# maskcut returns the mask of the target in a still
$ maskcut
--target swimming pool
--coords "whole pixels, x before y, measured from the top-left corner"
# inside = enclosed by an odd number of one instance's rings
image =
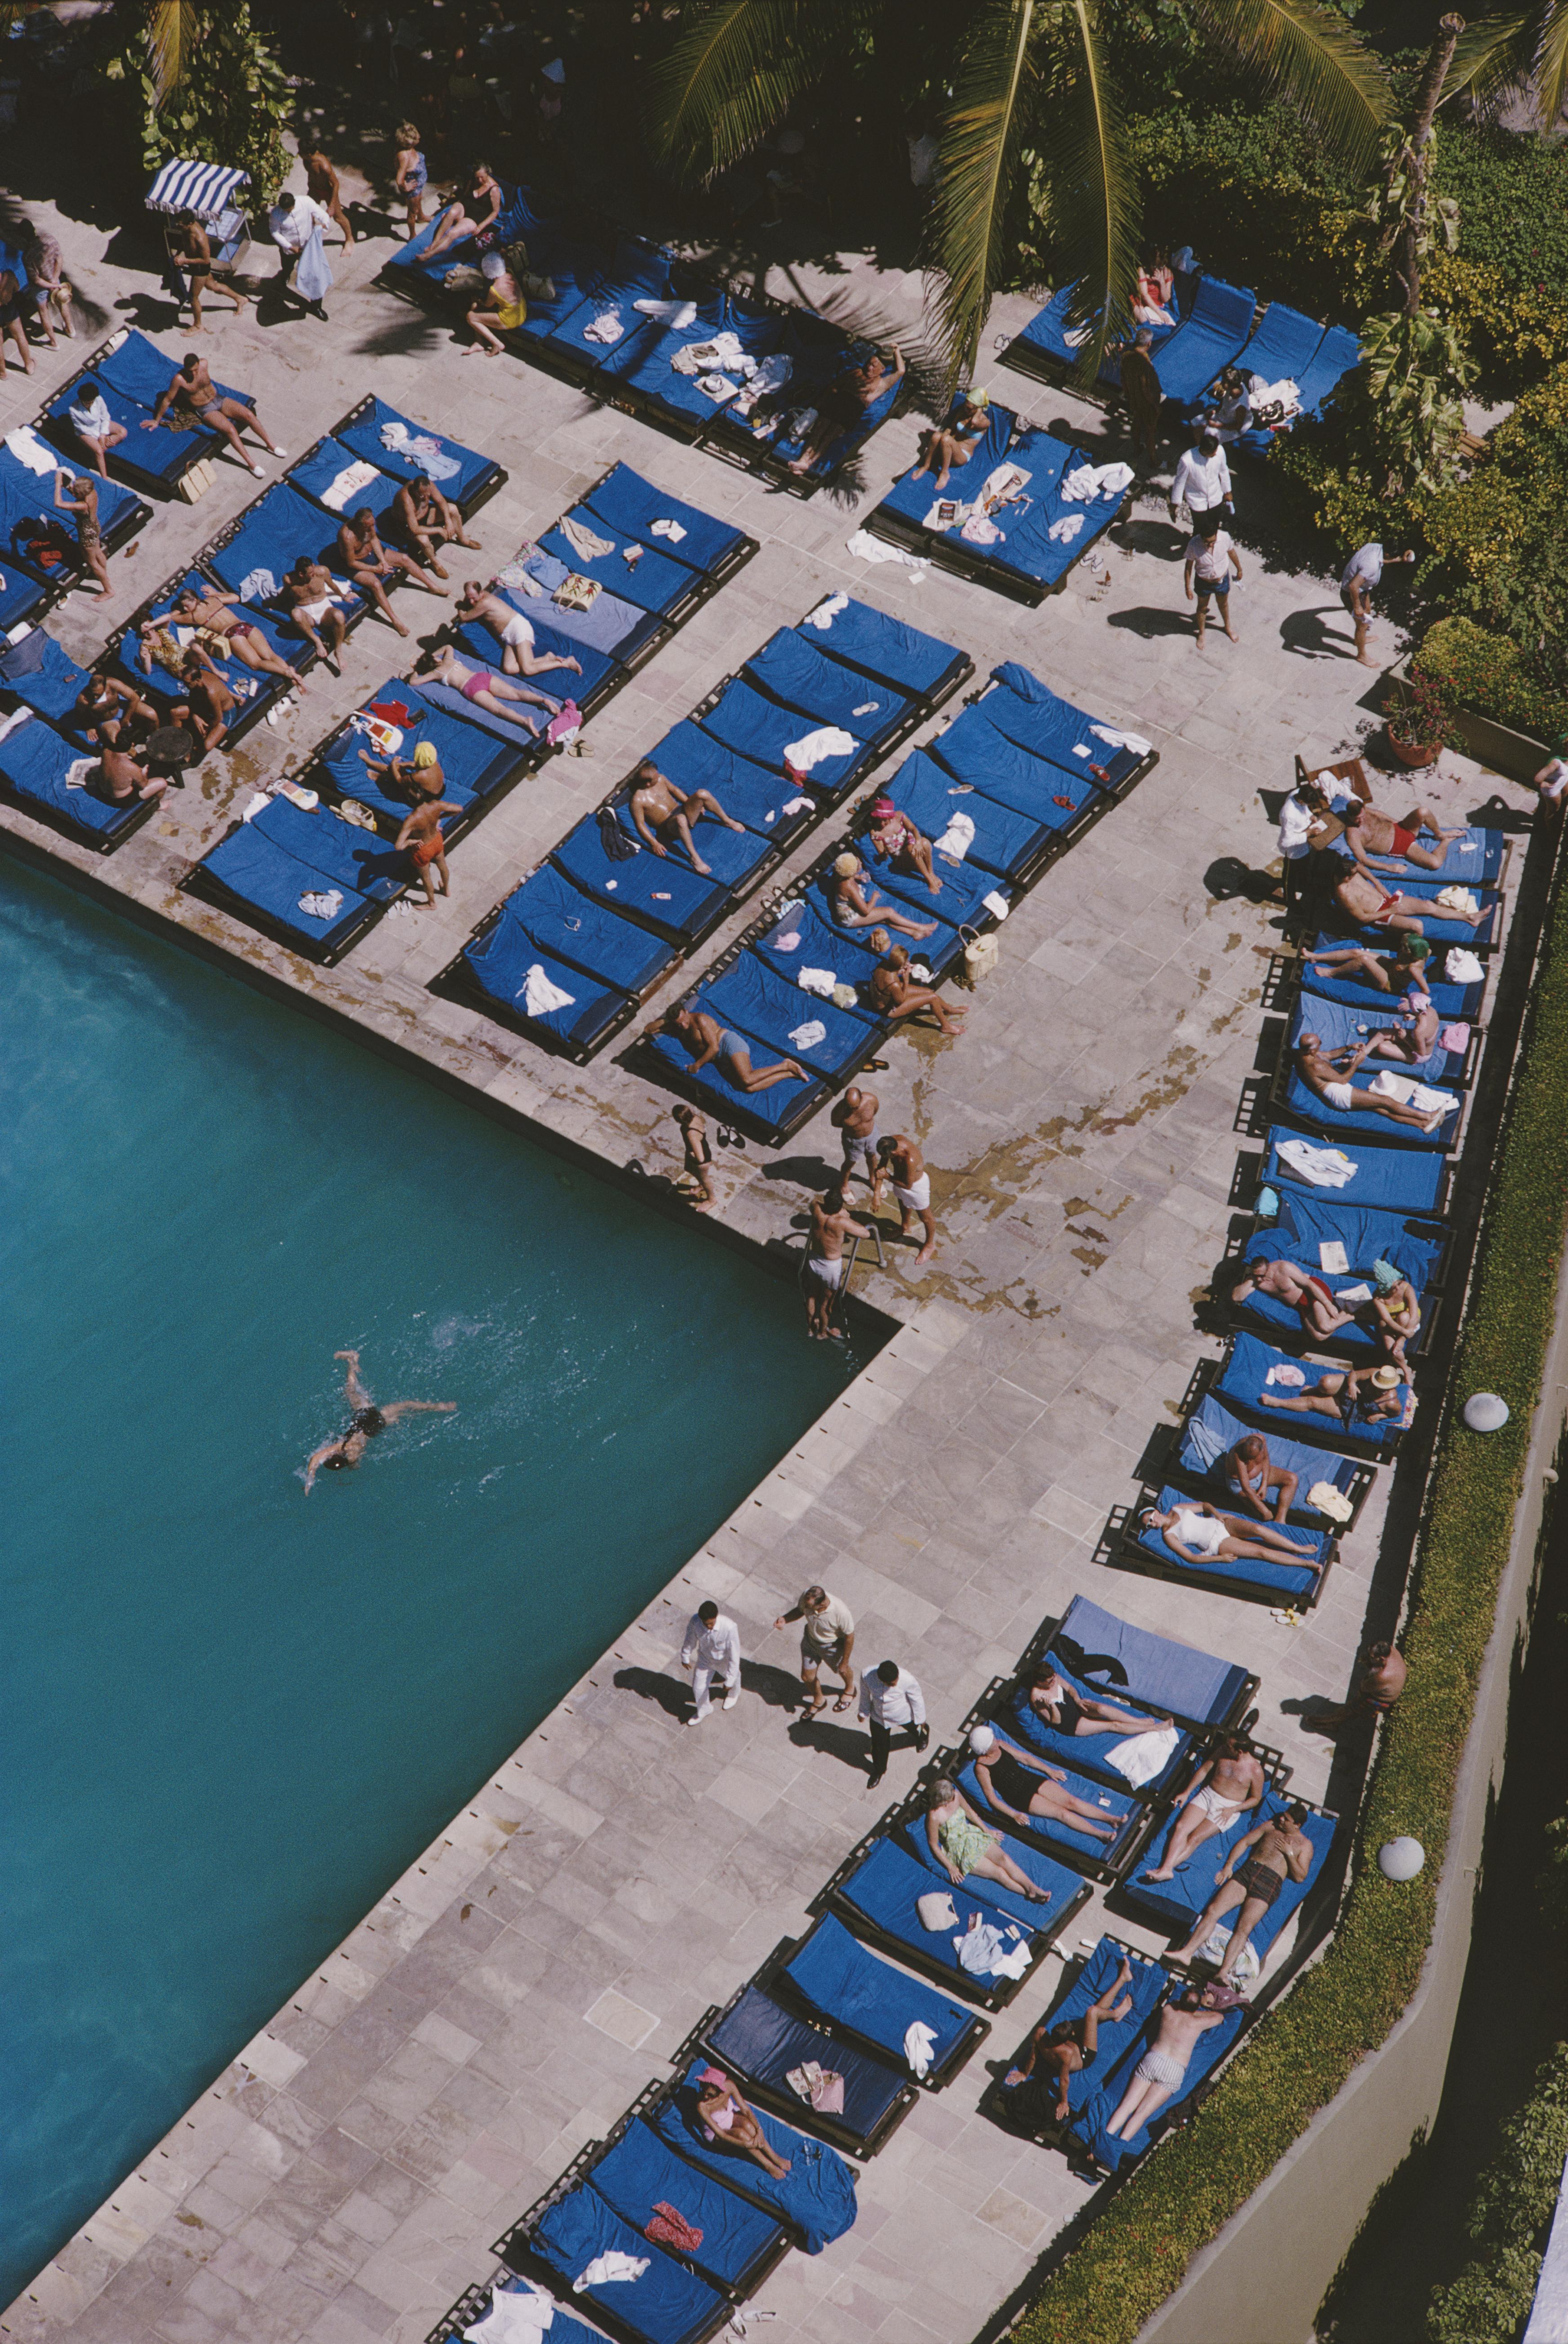
[[[7,1330],[9,1476],[4,1719],[7,1904],[0,2304],[7,2303],[841,1388],[848,1366],[805,1339],[799,1297],[746,1258],[519,1139],[444,1094],[41,877],[0,868],[0,989],[9,1006],[0,1137],[0,1301]],[[375,1397],[455,1399],[457,1415],[415,1417],[377,1439],[359,1472],[327,1474],[304,1496],[301,1460],[346,1419],[335,1349],[357,1345]]]

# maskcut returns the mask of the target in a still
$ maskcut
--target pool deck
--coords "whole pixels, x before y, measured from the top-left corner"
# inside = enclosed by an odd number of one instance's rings
[[[914,450],[919,419],[906,414],[870,441],[859,503],[785,496],[512,359],[459,361],[445,329],[371,285],[385,243],[333,257],[331,325],[221,320],[205,340],[216,372],[252,389],[274,434],[297,454],[368,389],[503,461],[512,477],[475,526],[495,566],[618,458],[756,537],[760,551],[586,729],[588,751],[525,778],[451,856],[452,900],[380,923],[336,970],[316,969],[176,888],[257,785],[288,769],[417,648],[368,620],[281,724],[209,761],[123,849],[102,858],[1,807],[5,840],[618,1171],[632,1159],[666,1184],[679,1164],[667,1095],[622,1064],[619,1044],[578,1070],[427,988],[480,919],[660,733],[772,631],[841,589],[960,645],[977,673],[1015,657],[1088,709],[1153,739],[1158,768],[1016,905],[960,1041],[908,1033],[877,1077],[882,1128],[916,1134],[930,1163],[942,1245],[922,1272],[895,1243],[856,1287],[900,1325],[884,1350],[0,2319],[7,2338],[177,2344],[413,2344],[492,2263],[489,2245],[668,2065],[695,2021],[808,1921],[807,1904],[917,1769],[907,1751],[871,1794],[853,1721],[802,1723],[788,1706],[796,1634],[770,1622],[814,1579],[852,1605],[861,1662],[894,1654],[924,1685],[938,1743],[1075,1592],[1260,1674],[1258,1738],[1284,1751],[1307,1797],[1354,1797],[1352,1761],[1300,1728],[1302,1702],[1345,1693],[1379,1562],[1386,1473],[1307,1625],[1280,1625],[1266,1608],[1095,1564],[1095,1542],[1201,1360],[1219,1353],[1192,1316],[1226,1241],[1239,1096],[1258,1049],[1261,987],[1279,914],[1205,885],[1223,857],[1265,868],[1273,830],[1258,793],[1287,789],[1298,749],[1314,764],[1355,748],[1373,706],[1332,587],[1247,561],[1236,648],[1213,632],[1201,658],[1184,625],[1178,539],[1155,497],[1035,612],[976,585],[851,559],[845,541]],[[1057,1991],[1059,1959],[1046,1960],[957,2081],[920,2106],[860,2177],[856,2227],[819,2257],[789,2254],[756,2297],[779,2344],[964,2343],[1089,2200],[1060,2157],[1014,2140],[975,2113],[988,2079]],[[159,505],[106,607],[77,594],[50,627],[81,658],[257,491],[226,463],[201,503]],[[746,1241],[797,1250],[803,1202],[839,1156],[824,1115],[781,1150],[721,1154],[719,1220]],[[687,1611],[709,1594],[739,1620],[749,1665],[742,1705],[685,1733],[676,1659]],[[154,281],[104,264],[99,232],[66,219],[57,228],[76,281],[158,330]],[[0,429],[25,422],[109,326],[0,380]],[[1449,754],[1419,792],[1455,818],[1498,793],[1522,814],[1532,794]],[[1099,447],[1108,429],[1099,411],[998,368],[994,395]],[[752,903],[654,1001],[680,990],[755,913]],[[913,303],[911,280],[869,279],[883,310]],[[408,591],[395,607],[420,630],[439,613]],[[1099,1934],[1100,1892],[1060,1949]],[[1003,332],[1030,313],[1011,300],[991,320]],[[821,851],[819,830],[779,878]]]

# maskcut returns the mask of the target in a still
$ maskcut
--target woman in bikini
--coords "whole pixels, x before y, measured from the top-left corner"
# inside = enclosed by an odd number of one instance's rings
[[[896,930],[918,941],[934,934],[937,923],[920,923],[881,901],[878,891],[869,883],[859,857],[848,851],[837,857],[827,883],[828,904],[836,925],[848,929],[879,925]]]
[[[419,128],[408,123],[397,126],[394,134],[396,152],[395,191],[407,204],[407,236],[410,241],[424,225],[424,197],[429,170],[422,147]]]
[[[1174,1723],[1171,1717],[1159,1713],[1135,1714],[1101,1700],[1079,1695],[1059,1672],[1045,1667],[1031,1679],[1027,1694],[1028,1706],[1050,1728],[1073,1738],[1114,1733],[1125,1736],[1161,1730]]]
[[[989,392],[972,390],[964,394],[949,421],[929,431],[920,460],[910,476],[916,479],[932,473],[939,474],[933,484],[938,495],[947,488],[950,470],[967,465],[975,450],[985,440],[990,426]]]
[[[891,868],[921,879],[933,895],[940,893],[942,883],[934,873],[931,844],[908,816],[898,810],[891,800],[881,795],[871,803],[869,839],[875,855]]]
[[[910,973],[908,950],[902,946],[892,946],[866,984],[866,1001],[879,1015],[896,1023],[929,1008],[945,1036],[957,1037],[963,1034],[965,1013],[951,1008],[933,987],[918,983]]]
[[[55,471],[54,501],[56,510],[75,515],[77,541],[83,566],[96,581],[95,591],[106,596],[112,591],[103,546],[96,490],[92,480],[85,476],[72,477],[59,469]],[[71,497],[62,498],[62,484],[69,480]]]
[[[933,1856],[944,1866],[954,1887],[960,1887],[970,1874],[994,1883],[1031,1902],[1050,1902],[1051,1893],[1040,1887],[1006,1852],[1000,1839],[984,1825],[953,1782],[940,1777],[927,1789],[925,1827],[927,1841]]]
[[[157,722],[154,707],[121,679],[95,671],[88,675],[67,718],[67,725],[95,745],[116,743],[126,724],[133,718],[150,727]]]
[[[239,601],[238,595],[210,586],[204,594],[187,587],[176,597],[168,620],[143,622],[147,626],[166,628],[170,621],[199,629],[221,657],[233,657],[251,671],[274,673],[302,692],[308,688],[301,675],[272,649],[261,627],[232,608]]]
[[[518,703],[530,703],[554,712],[559,704],[546,695],[507,682],[500,677],[467,665],[447,646],[429,656],[432,680],[456,691],[477,706],[538,736],[540,727]]]
[[[705,2070],[699,2083],[697,2114],[713,2147],[753,2158],[773,2179],[780,2179],[791,2170],[791,2161],[773,2149],[755,2113],[727,2077],[711,2067]]]
[[[1113,1984],[1078,2017],[1056,2022],[1042,2020],[1034,2030],[1021,2059],[1003,2076],[1003,2090],[1015,2091],[1030,2082],[1059,2124],[1066,2121],[1070,2113],[1069,2088],[1071,2076],[1094,2066],[1098,2051],[1098,2026],[1102,2021],[1115,2023],[1126,2017],[1132,2007],[1131,1965],[1123,1955]]]

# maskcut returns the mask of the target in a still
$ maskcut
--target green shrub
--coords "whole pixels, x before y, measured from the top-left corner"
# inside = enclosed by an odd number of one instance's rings
[[[1539,2068],[1525,2105],[1503,2126],[1500,2150],[1482,2174],[1465,2221],[1468,2235],[1482,2250],[1453,2281],[1433,2291],[1428,2312],[1428,2333],[1432,2344],[1512,2344],[1530,2309],[1543,2257],[1535,2243],[1552,2220],[1568,2156],[1568,2044],[1558,2044]]]
[[[1445,118],[1438,146],[1433,177],[1436,194],[1457,200],[1461,207],[1462,250],[1468,258],[1494,272],[1500,287],[1513,295],[1568,285],[1568,158],[1562,147],[1532,136],[1451,123]]]
[[[1505,637],[1483,629],[1462,614],[1440,621],[1427,631],[1412,662],[1415,672],[1432,677],[1452,704],[1473,711],[1508,727],[1548,743],[1555,743],[1568,728],[1568,697],[1549,691],[1539,682],[1515,643]]]
[[[223,0],[223,5],[200,10],[197,36],[183,77],[158,110],[149,66],[148,33],[144,22],[128,32],[120,25],[104,67],[106,80],[117,84],[132,115],[132,135],[139,140],[140,167],[149,178],[166,160],[176,157],[239,167],[251,175],[249,203],[254,211],[269,207],[286,176],[290,159],[280,132],[288,114],[289,94],[286,78],[250,19],[249,0]]]
[[[1444,1427],[1417,1555],[1403,1648],[1411,1671],[1406,1692],[1385,1723],[1362,1814],[1349,1891],[1330,1947],[1253,2031],[1189,2126],[1171,2136],[1111,2201],[1070,2256],[1050,2276],[1014,2333],[1025,2344],[1129,2344],[1182,2278],[1192,2258],[1243,2205],[1365,2055],[1383,2043],[1417,1988],[1431,1940],[1454,1791],[1512,1535],[1553,1318],[1568,1205],[1568,1157],[1562,1148],[1562,1100],[1568,1096],[1568,915],[1554,907],[1507,1134],[1494,1167],[1481,1259],[1454,1365],[1454,1389],[1503,1391],[1513,1413],[1502,1431],[1476,1436],[1455,1417]],[[1392,1884],[1378,1871],[1374,1852],[1389,1837],[1408,1833],[1423,1843],[1428,1861],[1415,1882]]]

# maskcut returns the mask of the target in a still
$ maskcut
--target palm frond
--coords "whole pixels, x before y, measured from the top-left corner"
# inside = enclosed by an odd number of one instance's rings
[[[992,288],[1002,260],[1005,212],[1024,135],[1025,100],[1034,83],[1029,51],[1040,11],[1038,0],[977,0],[940,130],[939,174],[927,244],[928,255],[944,278],[938,306],[950,393],[961,372],[975,364]]]
[[[844,49],[865,11],[864,0],[710,0],[710,5],[693,11],[668,54],[649,76],[651,135],[655,158],[684,184],[710,179],[749,152]]]
[[[1532,16],[1523,14],[1509,17],[1493,17],[1469,22],[1460,38],[1443,86],[1444,100],[1467,89],[1483,107],[1507,86],[1525,81],[1529,75],[1535,49]]]
[[[160,110],[186,76],[199,37],[198,13],[193,0],[156,0],[148,15],[147,38],[156,106]]]
[[[1556,130],[1568,96],[1568,6],[1563,0],[1549,0],[1540,14],[1540,37],[1530,76],[1538,128],[1548,136]]]
[[[1063,277],[1076,280],[1078,289],[1069,311],[1074,322],[1090,329],[1080,349],[1077,373],[1087,386],[1094,381],[1109,339],[1124,332],[1131,321],[1131,300],[1137,274],[1138,179],[1129,151],[1121,113],[1101,39],[1098,14],[1092,0],[1070,0],[1070,15],[1076,19],[1081,56],[1071,86],[1068,123],[1051,174],[1054,241]]]
[[[1384,68],[1349,27],[1342,15],[1314,0],[1193,0],[1195,16],[1205,33],[1231,52],[1264,89],[1284,97],[1298,109],[1327,147],[1352,167],[1366,167],[1374,153],[1379,133],[1391,113],[1392,94]]]

